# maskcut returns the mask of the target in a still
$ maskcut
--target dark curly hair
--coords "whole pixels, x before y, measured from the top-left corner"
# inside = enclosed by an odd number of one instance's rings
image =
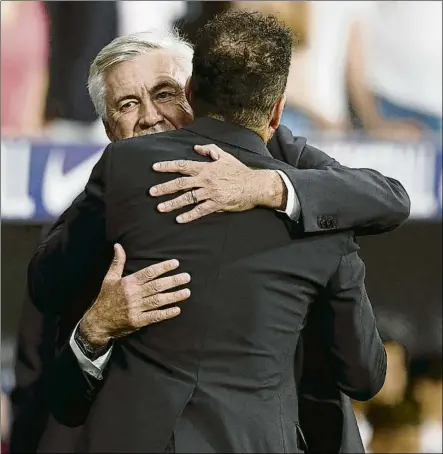
[[[193,63],[193,71],[190,83],[192,95],[192,106],[197,117],[210,114],[228,121],[253,129],[262,128],[269,119],[273,106],[285,90],[291,60],[293,36],[291,30],[273,16],[256,12],[236,11],[230,11],[217,15],[202,28],[198,34],[194,50]]]

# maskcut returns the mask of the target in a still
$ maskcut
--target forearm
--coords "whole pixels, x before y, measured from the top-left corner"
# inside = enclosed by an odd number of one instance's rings
[[[322,170],[297,170],[286,172],[291,179],[298,197],[301,207],[301,215],[305,232],[315,232],[324,230],[347,229],[353,229],[357,235],[379,234],[396,228],[406,221],[409,216],[410,208],[410,200],[403,186],[394,179],[385,177],[376,171],[369,169],[352,169],[342,166],[332,166]],[[332,219],[331,224],[323,221],[328,218]]]
[[[71,205],[60,218],[37,250],[29,264],[27,277],[29,294],[34,303],[42,312],[58,314],[73,301],[77,299],[92,280],[98,276],[104,275],[112,256],[112,245],[107,243],[106,228],[105,203],[104,198],[105,193],[106,163],[109,146],[94,168],[84,191]]]
[[[84,372],[79,365],[76,357],[68,343],[65,344],[56,357],[56,364],[50,380],[51,386],[49,400],[51,411],[55,418],[58,422],[69,427],[74,427],[84,424],[93,400],[98,392],[101,388],[103,380],[97,380],[91,375]]]
[[[280,125],[274,139],[267,145],[272,154],[292,165],[284,168],[285,173],[290,179],[301,205],[301,216],[302,224],[306,232],[315,232],[329,229],[322,219],[328,216],[335,218],[331,229],[353,229],[357,235],[378,234],[394,229],[406,221],[409,216],[410,202],[408,195],[402,185],[397,181],[370,169],[354,169],[345,167],[322,151],[307,144],[303,137],[293,137],[291,131]]]
[[[27,282],[29,294],[35,305],[41,310],[45,312],[59,313],[62,305],[65,306],[77,298],[85,287],[88,280],[93,276],[100,273],[100,269],[106,270],[106,264],[109,263],[112,250],[105,240],[105,228],[104,219],[99,216],[83,216],[75,212],[75,206],[68,222],[63,223],[53,230],[39,247],[30,262],[28,267]]]
[[[283,180],[277,171],[271,170],[254,170],[253,175],[249,183],[251,186],[251,193],[254,194],[256,206],[262,206],[277,210],[283,211],[286,209],[287,199],[287,188]]]
[[[325,346],[329,351],[330,365],[335,377],[336,382],[341,391],[356,400],[369,400],[377,394],[383,385],[386,373],[386,353],[376,326],[376,320],[364,286],[364,278],[365,270],[364,265],[357,253],[353,252],[343,257],[336,273],[330,282],[324,302],[325,313],[323,335]]]
[[[366,401],[374,397],[381,389],[385,380],[387,364],[386,352],[377,330],[373,314],[368,318],[366,313],[363,326],[362,320],[349,316],[349,326],[341,325],[341,334],[336,333],[342,340],[336,340],[333,346],[334,352],[333,370],[340,390],[353,399],[360,401]]]

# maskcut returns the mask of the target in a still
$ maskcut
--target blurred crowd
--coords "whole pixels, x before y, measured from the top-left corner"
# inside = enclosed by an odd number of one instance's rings
[[[354,402],[354,410],[366,452],[371,453],[442,453],[442,359],[440,355],[410,359],[408,353],[402,344],[392,338],[385,336],[385,345],[388,361],[386,381],[382,389],[375,398],[367,402]]]
[[[213,15],[230,8],[247,8],[276,14],[294,30],[293,62],[287,88],[287,101],[283,121],[296,135],[347,134],[363,133],[372,138],[386,140],[416,141],[431,137],[441,141],[442,118],[442,3],[438,1],[368,1],[264,2],[106,1],[57,1],[51,2],[1,1],[1,137],[27,138],[78,143],[108,143],[105,133],[88,96],[86,85],[89,66],[98,52],[116,36],[152,29],[177,27],[192,43],[197,29]],[[388,376],[384,387],[377,397],[368,403],[355,403],[355,410],[362,436],[368,452],[442,452],[442,361],[440,357],[410,359],[403,345],[387,336]],[[1,413],[1,439],[6,440],[9,428],[7,394],[11,389],[2,376]]]
[[[385,344],[388,360],[387,376],[383,388],[375,398],[367,402],[353,402],[354,410],[366,453],[442,453],[442,391],[443,387],[442,376],[442,360],[441,356],[424,357],[412,360],[408,358],[407,350],[398,342],[391,338],[386,338]],[[6,443],[10,430],[10,412],[8,394],[2,390],[1,395],[1,423],[2,453],[6,452]]]
[[[293,63],[287,90],[287,106],[283,121],[297,136],[317,133],[348,134],[356,130],[380,139],[413,141],[422,139],[432,132],[437,139],[441,133],[442,107],[442,3],[438,1],[410,1],[244,2],[125,1],[121,2],[87,1],[40,2],[2,1],[1,6],[1,87],[2,135],[80,142],[107,142],[103,129],[96,116],[86,90],[88,67],[99,50],[116,36],[156,28],[178,27],[192,43],[196,30],[215,13],[231,8],[247,8],[276,14],[294,30]]]

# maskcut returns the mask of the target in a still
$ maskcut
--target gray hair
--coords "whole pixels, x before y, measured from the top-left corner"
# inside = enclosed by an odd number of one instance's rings
[[[137,57],[148,53],[153,50],[160,49],[169,51],[175,56],[177,63],[185,74],[188,76],[192,74],[192,66],[193,48],[187,41],[183,39],[175,29],[168,31],[153,30],[146,32],[136,33],[116,38],[99,52],[90,67],[88,82],[88,91],[97,113],[101,118],[106,119],[105,88],[105,79],[106,75],[110,69],[121,62],[133,60]]]

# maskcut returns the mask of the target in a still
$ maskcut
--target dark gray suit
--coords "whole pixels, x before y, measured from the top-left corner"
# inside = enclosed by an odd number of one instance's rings
[[[151,171],[152,164],[161,159],[206,159],[194,155],[193,145],[214,142],[249,166],[290,170],[286,165],[272,159],[262,140],[248,130],[211,119],[200,119],[183,130],[123,141],[109,146],[94,170],[85,191],[86,197],[72,207],[63,224],[49,236],[31,263],[28,276],[31,298],[42,311],[58,314],[71,304],[78,291],[70,292],[70,278],[75,275],[75,285],[81,287],[91,272],[108,262],[113,242],[121,242],[127,254],[126,274],[174,255],[193,277],[191,299],[183,304],[180,317],[145,329],[116,343],[102,388],[71,366],[76,362],[69,348],[62,351],[53,378],[52,415],[40,446],[41,451],[123,452],[161,452],[174,432],[177,452],[299,452],[296,427],[300,426],[293,359],[299,335],[311,307],[321,312],[323,323],[318,335],[337,388],[356,399],[369,399],[379,390],[384,380],[386,359],[369,301],[364,290],[364,266],[357,254],[357,247],[350,232],[307,235],[274,211],[258,208],[245,213],[218,214],[184,226],[175,224],[175,213],[159,214],[155,208],[158,202],[147,195],[148,188],[171,177]],[[88,244],[88,263],[81,263],[85,238],[93,238]],[[73,426],[72,437],[59,437]],[[64,292],[64,301],[56,297]]]

